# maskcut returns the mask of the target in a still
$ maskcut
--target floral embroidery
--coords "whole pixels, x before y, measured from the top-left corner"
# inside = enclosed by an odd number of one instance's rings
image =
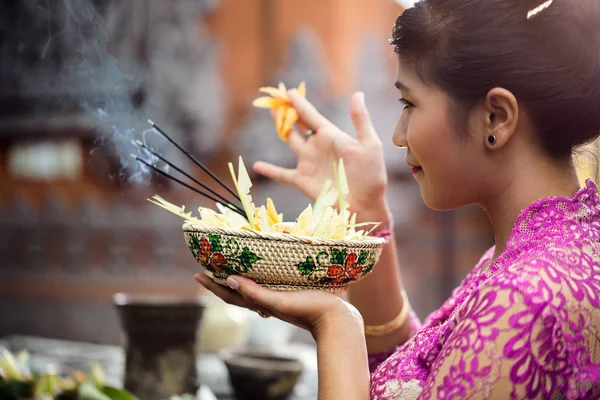
[[[472,349],[477,352],[481,352],[486,341],[493,341],[497,338],[499,331],[495,324],[500,317],[506,312],[506,307],[494,303],[496,299],[496,292],[491,291],[486,293],[481,297],[479,291],[476,291],[467,301],[463,309],[458,313],[458,319],[462,322],[453,333],[459,337],[453,345],[461,351],[465,351]]]
[[[466,360],[461,359],[457,365],[450,367],[449,375],[443,378],[443,384],[438,390],[438,397],[444,399],[465,399],[473,396],[473,390],[491,371],[490,365],[479,369],[478,358],[474,357],[468,365]]]
[[[371,391],[372,400],[430,398],[435,394],[441,399],[480,397],[493,398],[500,391],[503,398],[597,398],[600,387],[600,349],[596,346],[600,339],[600,200],[596,185],[589,179],[585,186],[571,198],[551,198],[540,200],[522,211],[508,240],[505,251],[482,272],[482,266],[489,262],[494,251],[490,249],[447,301],[427,318],[422,328],[406,343],[397,349],[384,361],[374,358]],[[407,383],[419,383],[419,390],[409,389]]]
[[[201,264],[213,272],[224,273],[223,268],[227,263],[227,261],[222,253],[218,251],[212,251],[211,246],[207,238],[202,238],[200,241],[200,251],[197,252],[197,258],[200,264]]]
[[[195,259],[205,268],[213,273],[230,275],[237,273],[246,272],[253,267],[254,264],[261,259],[247,247],[240,249],[238,242],[234,239],[227,240],[224,247],[221,244],[221,236],[209,234],[205,236],[191,235],[189,241],[189,247]]]
[[[312,256],[307,256],[306,261],[298,263],[297,266],[302,275],[306,276],[310,279],[318,280],[319,284],[324,284],[341,285],[357,279],[361,276],[367,274],[374,266],[374,260],[375,256],[374,251],[367,251],[361,250],[359,255],[352,253],[348,254],[347,249],[341,250],[331,247],[330,254],[324,251],[319,253],[314,259]],[[321,271],[325,272],[325,276],[317,278],[316,273]],[[329,259],[331,264],[327,265],[326,259]]]
[[[327,276],[334,279],[332,283],[338,285],[336,284],[341,284],[344,280],[348,278],[353,280],[357,278],[363,270],[364,266],[360,265],[355,265],[358,257],[355,253],[352,253],[347,256],[343,267],[340,265],[333,265],[328,268],[327,272]]]

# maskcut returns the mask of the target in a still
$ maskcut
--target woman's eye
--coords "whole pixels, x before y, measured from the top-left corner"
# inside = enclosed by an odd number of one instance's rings
[[[398,98],[399,102],[403,105],[403,109],[406,109],[410,107],[413,107],[413,104],[409,101],[403,98]]]

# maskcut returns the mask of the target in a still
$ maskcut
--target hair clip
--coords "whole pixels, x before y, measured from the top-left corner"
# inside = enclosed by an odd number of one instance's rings
[[[527,16],[527,20],[530,20],[536,17],[542,12],[550,7],[554,0],[548,0],[528,12]]]

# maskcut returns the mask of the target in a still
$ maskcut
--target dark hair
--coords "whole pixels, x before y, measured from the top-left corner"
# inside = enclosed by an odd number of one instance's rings
[[[496,86],[512,91],[521,106],[527,110],[540,135],[540,142],[551,156],[561,158],[571,155],[574,147],[595,139],[600,133],[600,0],[554,0],[553,4],[530,21],[526,18],[528,11],[541,4],[544,0],[423,0],[397,17],[391,42],[402,61],[414,66],[421,79],[438,86],[448,94],[460,112],[461,126],[466,127],[466,114],[475,104],[484,99],[488,91]]]

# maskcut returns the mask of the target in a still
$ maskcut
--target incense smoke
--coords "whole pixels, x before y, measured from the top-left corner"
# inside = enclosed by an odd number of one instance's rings
[[[13,0],[4,2],[0,23],[0,90],[21,101],[30,111],[38,115],[58,114],[71,115],[83,110],[97,135],[91,158],[98,149],[109,150],[120,162],[121,170],[112,178],[134,182],[147,182],[148,169],[131,158],[129,153],[135,153],[152,163],[159,161],[134,144],[137,138],[175,162],[180,160],[146,122],[149,117],[157,121],[185,146],[205,151],[216,143],[223,104],[219,79],[214,79],[215,65],[215,47],[202,42],[195,15],[201,10],[202,1],[179,0],[175,2],[158,2],[150,0],[144,2],[84,0]],[[149,8],[164,7],[165,3],[179,21],[148,26],[152,14]],[[198,101],[211,94],[207,108]],[[211,70],[213,76],[208,77],[197,70]],[[167,165],[157,164],[166,171]],[[200,138],[198,132],[207,132]]]

